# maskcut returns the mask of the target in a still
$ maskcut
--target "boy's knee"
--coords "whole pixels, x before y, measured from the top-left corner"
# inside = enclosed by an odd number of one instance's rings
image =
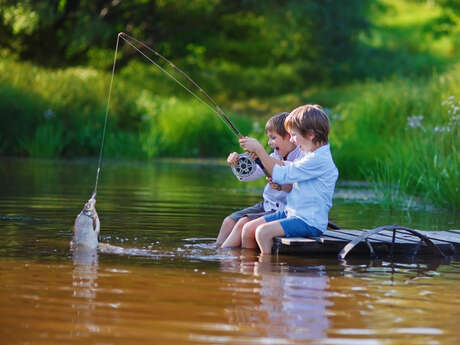
[[[243,226],[243,231],[249,231],[247,230],[251,227],[251,223],[249,221],[247,224],[246,222]]]
[[[255,238],[258,242],[264,238],[264,228],[265,224],[262,224],[257,227],[255,231]]]
[[[243,225],[242,232],[242,239],[248,238],[251,237],[252,230],[251,228],[251,224],[247,223]]]
[[[230,217],[228,216],[224,219],[223,224],[227,225],[231,225],[235,223],[235,221]]]
[[[248,222],[248,218],[247,217],[243,217],[241,218],[236,222],[235,226],[237,226],[239,228],[243,228],[244,225]]]

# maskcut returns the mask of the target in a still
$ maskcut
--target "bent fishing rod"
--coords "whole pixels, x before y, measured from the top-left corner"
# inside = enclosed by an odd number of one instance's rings
[[[211,97],[186,73],[165,57],[143,42],[123,32],[120,32],[117,37],[122,39],[130,46],[169,77],[177,83],[203,104],[209,107],[212,111],[218,115],[231,130],[240,139],[244,137],[233,123],[212,97]],[[237,166],[232,166],[232,170],[235,175],[240,178],[250,176],[255,170],[255,163],[261,167],[266,176],[270,177],[270,175],[263,165],[259,158],[255,158],[254,162],[248,154],[240,154]],[[206,102],[189,88],[171,74],[134,45],[132,41],[146,49],[165,62],[172,68],[179,73],[199,91],[211,104]],[[118,39],[117,40],[117,48],[118,46]]]

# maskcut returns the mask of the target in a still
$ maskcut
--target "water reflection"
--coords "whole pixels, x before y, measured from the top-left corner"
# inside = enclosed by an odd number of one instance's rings
[[[109,162],[104,168],[99,191],[98,209],[101,219],[102,242],[113,245],[96,253],[69,253],[72,224],[93,183],[95,162],[0,160],[0,339],[7,344],[139,344],[358,344],[458,344],[460,263],[428,260],[424,262],[389,262],[349,259],[341,264],[334,258],[273,257],[262,261],[254,251],[232,250],[216,250],[212,245],[222,219],[231,211],[256,202],[260,197],[261,185],[240,184],[224,166],[165,163],[139,164]],[[409,215],[405,212],[383,210],[376,205],[337,200],[331,212],[335,221],[345,227],[370,228],[375,225],[399,223],[422,229],[443,229],[457,227],[458,215],[420,212]]]
[[[87,335],[98,330],[94,316],[96,309],[96,299],[98,272],[98,254],[96,249],[76,247],[72,252],[73,266],[72,279],[73,292],[72,307],[74,314],[72,322],[74,325],[72,336],[82,336]]]
[[[97,281],[98,259],[97,249],[95,249],[76,247],[72,252],[73,266],[73,285],[74,289],[73,296],[78,297],[82,297],[89,300],[93,300],[96,296]]]
[[[250,329],[268,342],[283,344],[380,344],[384,338],[386,344],[412,343],[455,344],[457,337],[452,327],[455,322],[449,316],[446,320],[445,315],[451,315],[453,309],[459,306],[458,292],[453,288],[446,291],[438,284],[446,274],[460,273],[457,263],[447,260],[436,260],[397,262],[357,259],[340,262],[330,260],[287,257],[258,257],[255,252],[240,250],[229,250],[231,260],[222,261],[219,266],[222,271],[243,274],[235,277],[225,288],[233,293],[233,305],[226,309],[229,323],[241,329]],[[451,325],[445,328],[446,321]]]
[[[261,331],[264,337],[275,339],[320,339],[325,337],[329,326],[327,307],[332,304],[328,299],[329,280],[324,265],[310,266],[307,273],[304,266],[301,273],[296,272],[295,266],[285,261],[280,263],[277,257],[258,256],[252,251],[236,250],[231,254],[234,259],[221,262],[221,270],[228,272],[238,272],[253,278],[258,284],[257,288],[252,287],[252,291],[256,296],[254,305],[245,305],[245,301],[235,301],[236,307],[228,309],[229,322],[240,327],[254,327]],[[247,280],[238,279],[231,285],[231,290],[237,295],[247,291]]]

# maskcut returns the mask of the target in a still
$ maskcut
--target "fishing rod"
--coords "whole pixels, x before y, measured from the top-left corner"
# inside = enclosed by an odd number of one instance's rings
[[[240,139],[244,137],[230,119],[215,101],[186,73],[183,71],[168,59],[143,42],[123,32],[118,33],[117,46],[118,48],[118,39],[121,38],[129,45],[169,77],[172,79],[186,90],[199,101],[210,108],[213,112],[217,114],[231,130]],[[262,168],[266,176],[270,177],[270,175],[263,165],[259,158],[252,160],[248,154],[244,153],[239,155],[238,165],[232,166],[233,173],[239,178],[243,178],[252,175],[256,168],[256,164]],[[197,96],[194,92],[148,56],[133,44],[132,41],[143,47],[158,57],[165,62],[172,68],[183,76],[212,104],[212,106],[201,98]]]

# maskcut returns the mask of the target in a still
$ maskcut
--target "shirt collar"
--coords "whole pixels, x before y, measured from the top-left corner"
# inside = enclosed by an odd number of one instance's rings
[[[318,152],[318,153],[324,151],[328,151],[330,146],[329,142],[328,144],[323,145],[318,148],[314,151],[315,153]]]
[[[297,145],[295,148],[295,149],[288,153],[287,158],[286,156],[286,160],[291,161],[289,160],[293,160],[292,158],[298,157],[301,152],[300,153],[300,149]]]

